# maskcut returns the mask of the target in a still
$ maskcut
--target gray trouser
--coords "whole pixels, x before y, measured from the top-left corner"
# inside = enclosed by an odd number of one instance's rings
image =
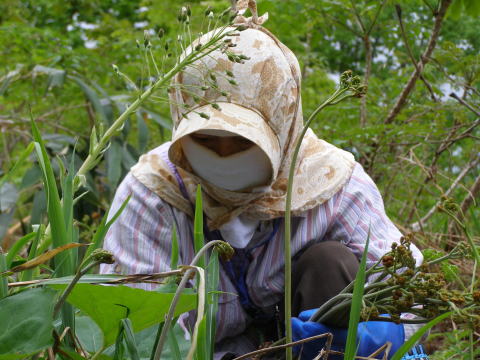
[[[297,316],[301,311],[310,309],[317,308],[344,289],[350,282],[354,280],[359,266],[358,258],[344,245],[338,242],[330,241],[326,241],[311,246],[304,251],[294,262],[292,272],[292,315]],[[328,325],[340,327],[346,327],[348,324],[348,310],[341,318],[330,319],[325,322]]]

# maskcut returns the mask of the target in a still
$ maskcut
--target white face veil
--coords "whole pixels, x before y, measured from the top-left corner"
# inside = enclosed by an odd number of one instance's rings
[[[189,214],[197,185],[202,184],[204,209],[211,228],[217,228],[240,215],[260,220],[265,220],[283,216],[289,167],[296,139],[303,126],[300,92],[300,69],[296,56],[260,24],[266,17],[258,17],[252,8],[253,18],[237,17],[236,22],[243,24],[248,28],[232,39],[234,52],[250,57],[242,64],[231,62],[221,51],[214,51],[193,68],[187,68],[173,79],[173,85],[182,85],[190,90],[184,92],[180,86],[172,86],[173,91],[169,92],[173,124],[172,141],[168,153],[169,160],[175,164],[191,199],[185,199],[178,187],[169,165],[160,157],[153,154],[143,155],[131,171],[137,179],[171,205]],[[348,181],[354,166],[354,156],[318,138],[310,129],[303,140],[295,170],[295,181],[292,203],[292,214],[299,214],[316,206],[331,198]],[[219,161],[219,172],[209,174],[205,165],[207,158],[188,140],[191,134],[202,131],[222,131],[244,137],[256,144],[251,152],[239,155],[238,164],[251,167],[253,175],[247,180],[244,175],[235,182],[235,168]],[[213,72],[218,72],[218,88],[206,86],[209,75]],[[193,43],[205,41],[212,34],[208,33]],[[233,74],[234,84],[230,82],[227,74]],[[220,173],[225,174],[225,179],[220,179]],[[238,4],[251,2],[240,1]]]
[[[272,179],[272,172],[270,162],[266,154],[256,144],[245,150],[236,152],[227,156],[220,156],[214,151],[198,143],[189,136],[185,136],[180,139],[183,152],[185,156],[196,175],[213,185],[226,190],[233,191],[261,191],[264,185],[269,184]],[[223,137],[228,139],[236,134],[220,130],[206,130],[197,132],[194,134],[208,135],[218,137]]]

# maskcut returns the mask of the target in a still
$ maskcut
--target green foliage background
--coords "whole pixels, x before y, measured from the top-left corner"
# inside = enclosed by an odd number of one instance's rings
[[[349,101],[324,111],[313,127],[320,137],[353,153],[377,183],[384,197],[387,212],[402,230],[407,231],[432,208],[447,191],[465,168],[466,173],[448,194],[459,203],[467,203],[465,217],[473,235],[480,234],[479,208],[468,198],[478,198],[478,183],[480,149],[478,124],[480,115],[480,6],[476,0],[455,0],[448,10],[435,48],[423,73],[425,81],[418,80],[405,105],[391,123],[385,120],[414,70],[403,40],[393,1],[386,1],[368,38],[372,53],[371,74],[368,79],[369,91],[365,101],[366,115],[364,123],[360,121],[360,101]],[[150,31],[153,38],[162,27],[173,45],[176,40],[178,11],[183,4],[190,4],[193,12],[192,28],[199,29],[206,5],[219,12],[230,4],[226,1],[81,0],[63,1],[41,0],[3,0],[0,4],[0,162],[0,171],[6,172],[31,140],[29,118],[31,111],[41,131],[53,160],[54,170],[75,155],[77,167],[88,152],[89,135],[96,121],[109,124],[134,97],[133,92],[111,68],[114,63],[139,86],[148,81],[148,72],[142,52],[137,48],[136,41],[143,42],[144,30]],[[368,28],[373,21],[382,1],[314,0],[258,0],[259,13],[269,12],[270,18],[265,26],[295,52],[301,64],[303,76],[302,95],[304,113],[308,115],[335,88],[339,74],[348,69],[365,76],[368,55],[360,22]],[[132,117],[108,150],[105,158],[87,179],[90,192],[76,208],[80,238],[88,239],[100,216],[108,207],[117,185],[142,153],[170,139],[168,103],[150,101],[137,115]],[[31,230],[31,225],[41,223],[45,216],[45,195],[40,186],[41,172],[33,159],[24,162],[18,176],[2,186],[0,190],[0,243],[6,249],[20,236]],[[414,57],[419,60],[431,37],[437,0],[406,0],[401,3],[405,32]],[[445,216],[436,212],[418,229],[417,238],[420,247],[448,251],[461,235]],[[473,271],[467,260],[454,271],[461,275]],[[157,56],[168,50],[152,40]],[[448,95],[454,91],[464,104]],[[425,83],[431,84],[432,93],[426,88]]]

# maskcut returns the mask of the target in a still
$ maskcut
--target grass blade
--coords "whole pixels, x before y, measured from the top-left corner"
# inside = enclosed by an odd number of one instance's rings
[[[8,296],[8,282],[6,277],[0,277],[0,299],[4,298]],[[6,261],[5,256],[1,247],[0,245],[0,272],[6,271],[7,267],[6,266]]]
[[[346,342],[344,359],[349,360],[354,360],[357,349],[357,342],[356,342],[358,322],[359,322],[362,305],[364,289],[365,279],[366,264],[368,249],[370,238],[370,229],[369,231],[358,271],[357,273],[354,285],[352,302],[350,311],[348,333]]]
[[[216,331],[216,315],[218,308],[218,300],[219,292],[218,294],[219,276],[219,263],[218,252],[214,249],[211,253],[207,270],[206,297],[207,301],[206,318],[206,339],[205,337],[207,352],[207,359],[213,359]]]
[[[207,342],[208,335],[207,330],[207,316],[205,315],[200,322],[198,327],[197,340],[197,344],[194,359],[197,360],[209,360],[214,358],[208,356],[209,346]]]
[[[60,200],[55,177],[45,146],[35,122],[31,119],[32,132],[35,142],[35,147],[42,172],[44,184],[47,196],[47,205],[49,221],[51,226],[52,243],[55,248],[66,245],[67,233],[64,220],[62,205]],[[74,270],[71,256],[67,253],[62,253],[54,260],[56,275],[60,276],[64,276],[72,274]]]
[[[176,339],[173,326],[168,331],[167,339],[169,347],[171,352],[171,356],[173,360],[182,360],[180,349],[177,339]]]
[[[42,223],[42,225],[39,225],[37,230],[35,234],[35,237],[31,245],[29,253],[27,259],[28,261],[32,260],[36,257],[38,245],[40,240],[43,236],[45,232],[45,227]],[[33,277],[33,270],[27,270],[22,273],[20,277],[21,282],[22,281],[28,281],[32,279]]]
[[[131,321],[127,318],[121,320],[124,332],[124,338],[129,355],[131,360],[140,360],[140,359],[136,342]]]
[[[453,313],[451,312],[447,312],[433,319],[423,326],[416,332],[410,337],[410,339],[403,344],[392,357],[391,360],[401,360],[404,355],[415,345],[426,332],[438,323],[448,317]]]
[[[174,224],[173,223],[172,232],[172,241],[171,239],[172,247],[171,252],[170,269],[176,269],[178,265],[179,251],[179,247],[178,242],[176,225]]]
[[[27,243],[35,237],[36,237],[36,233],[35,232],[31,232],[18,240],[14,243],[5,256],[6,262],[6,269],[10,268],[13,261],[15,257]]]
[[[54,249],[50,250],[45,253],[38,256],[20,265],[16,266],[10,270],[0,274],[1,275],[12,272],[14,273],[24,271],[38,266],[63,253],[64,251],[82,246],[86,246],[86,244],[74,243],[70,243]]]
[[[194,224],[194,247],[195,253],[198,253],[204,245],[203,219],[203,206],[202,201],[201,186],[199,185],[197,186],[196,197],[195,211]],[[205,268],[205,256],[202,256],[197,265],[202,268]]]
[[[107,232],[112,224],[116,221],[127,205],[132,195],[129,195],[125,200],[117,211],[112,217],[111,219],[107,221],[109,213],[105,214],[100,224],[97,229],[90,245],[86,251],[83,259],[87,259],[95,249],[100,248]]]

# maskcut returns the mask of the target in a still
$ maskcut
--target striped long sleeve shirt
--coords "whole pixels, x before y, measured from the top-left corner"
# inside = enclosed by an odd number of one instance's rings
[[[115,255],[116,263],[102,266],[100,272],[122,274],[149,273],[168,271],[170,264],[172,230],[174,223],[178,230],[179,256],[179,264],[189,264],[194,257],[193,234],[193,220],[184,213],[167,203],[137,180],[132,174],[128,174],[119,187],[114,198],[110,211],[111,217],[130,194],[131,198],[126,207],[106,235],[104,247]],[[291,246],[293,258],[303,249],[315,243],[325,241],[338,241],[346,246],[360,259],[364,250],[367,237],[370,231],[370,242],[368,250],[367,266],[371,266],[380,259],[383,254],[389,251],[393,242],[398,242],[402,235],[385,213],[382,197],[377,187],[358,162],[349,180],[344,187],[329,200],[318,206],[292,218],[292,235]],[[284,292],[284,265],[283,226],[279,227],[272,239],[261,246],[254,247],[266,240],[272,232],[273,221],[261,221],[246,249],[255,247],[246,275],[246,283],[251,299],[255,305],[268,313],[282,299]],[[217,318],[216,349],[216,359],[226,352],[243,353],[255,350],[247,337],[241,337],[252,320],[241,306],[235,287],[221,266],[220,271],[220,292]],[[422,254],[413,244],[411,248],[418,265],[422,260]],[[160,154],[168,150],[168,143],[152,150]],[[142,284],[141,287],[147,290],[153,289],[153,284]],[[407,338],[410,327],[405,326]]]

